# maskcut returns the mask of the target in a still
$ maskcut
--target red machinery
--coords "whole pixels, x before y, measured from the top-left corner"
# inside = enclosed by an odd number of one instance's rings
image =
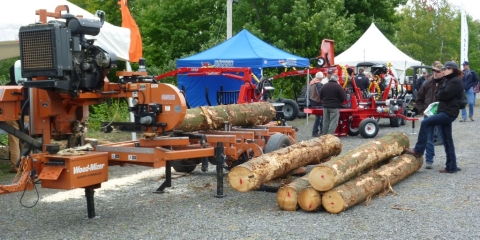
[[[43,188],[65,189],[84,188],[87,201],[88,218],[93,218],[95,214],[93,197],[95,188],[101,188],[101,183],[108,180],[108,166],[128,163],[157,168],[166,166],[166,181],[156,190],[161,193],[167,187],[171,187],[171,165],[180,171],[191,172],[199,162],[207,159],[211,163],[217,165],[217,196],[223,196],[223,165],[234,166],[251,158],[289,145],[295,141],[295,130],[288,126],[279,126],[275,123],[251,128],[240,128],[226,125],[224,131],[202,131],[190,133],[173,131],[184,119],[187,109],[184,95],[174,85],[158,83],[144,72],[116,72],[121,78],[118,83],[111,83],[104,79],[109,70],[116,67],[116,55],[93,44],[94,40],[86,40],[85,34],[96,36],[100,30],[104,20],[83,19],[75,17],[67,12],[69,8],[57,8],[55,13],[39,12],[51,16],[58,17],[61,11],[67,11],[63,16],[67,21],[51,21],[47,24],[36,24],[22,27],[19,32],[22,66],[22,76],[27,79],[22,86],[0,86],[0,128],[22,140],[25,144],[18,163],[19,177],[13,184],[0,186],[0,195],[8,193],[33,189],[35,178],[40,180]],[[59,146],[50,144],[50,139],[61,140],[68,139],[71,147],[83,142],[83,134],[88,116],[88,106],[103,102],[108,98],[132,98],[135,105],[128,109],[135,114],[135,122],[129,124],[140,127],[147,137],[137,140],[97,146],[95,151],[76,156],[58,155]],[[29,118],[29,129],[19,131],[8,125],[3,121],[14,120],[23,120],[28,111]],[[40,153],[30,153],[36,148]],[[212,72],[219,72],[213,69],[208,69]]]
[[[392,127],[398,127],[406,120],[411,121],[415,121],[419,119],[407,117],[407,112],[404,99],[406,94],[402,89],[400,94],[397,92],[398,82],[390,68],[379,71],[374,77],[379,80],[384,79],[387,74],[391,77],[391,81],[395,84],[388,84],[381,92],[373,85],[368,93],[362,93],[356,85],[355,81],[351,81],[352,76],[348,76],[347,70],[348,66],[344,67],[338,65],[334,65],[334,41],[330,40],[323,40],[320,50],[320,54],[316,59],[318,67],[312,68],[308,70],[296,70],[284,73],[271,77],[271,79],[281,78],[291,76],[297,76],[309,74],[314,74],[320,71],[325,74],[330,69],[335,69],[334,73],[339,76],[339,84],[343,86],[347,95],[347,99],[344,103],[344,108],[340,109],[340,116],[338,126],[335,133],[338,136],[355,136],[359,134],[366,138],[372,138],[376,136],[379,130],[378,121],[381,118],[389,118]],[[323,109],[311,108],[305,107],[304,112],[308,114],[323,115]],[[305,98],[305,106],[307,106],[307,101]]]

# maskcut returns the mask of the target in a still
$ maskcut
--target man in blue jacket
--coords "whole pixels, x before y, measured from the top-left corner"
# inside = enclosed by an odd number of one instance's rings
[[[469,62],[468,61],[464,61],[463,66],[464,70],[463,71],[463,75],[462,82],[463,80],[464,89],[467,94],[468,98],[468,107],[469,113],[468,117],[469,117],[471,121],[474,121],[473,116],[474,112],[475,100],[475,96],[473,88],[479,83],[479,79],[478,76],[475,71],[471,70],[469,66]],[[467,120],[467,113],[466,108],[465,108],[461,110],[462,114],[462,120],[459,121],[461,122],[466,122]]]

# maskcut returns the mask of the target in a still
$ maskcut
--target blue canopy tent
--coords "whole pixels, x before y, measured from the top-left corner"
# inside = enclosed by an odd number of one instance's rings
[[[257,77],[261,76],[263,68],[286,67],[309,67],[309,59],[300,57],[286,52],[268,44],[244,29],[233,37],[222,43],[212,48],[205,51],[189,57],[177,60],[177,68],[182,67],[250,67],[252,71]],[[212,105],[217,105],[216,92],[220,90],[221,85],[224,91],[230,91],[239,90],[243,82],[238,80],[229,78],[222,76],[186,76],[178,75],[178,86],[180,89],[185,88],[188,103],[192,107],[203,106],[208,105],[205,96],[205,88],[208,87],[208,93],[210,101]]]

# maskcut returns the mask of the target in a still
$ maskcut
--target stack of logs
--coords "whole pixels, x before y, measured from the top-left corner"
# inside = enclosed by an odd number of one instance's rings
[[[318,163],[325,158],[333,156],[330,161],[319,164],[312,169],[310,173],[280,188],[277,193],[277,203],[283,210],[295,211],[299,207],[306,211],[314,211],[320,209],[322,205],[329,213],[339,213],[384,191],[418,170],[422,164],[422,159],[406,154],[401,154],[409,145],[409,138],[404,133],[390,133],[382,137],[368,142],[343,154],[339,155],[342,146],[340,140],[332,135],[328,135],[295,144],[286,148],[262,155],[236,167],[231,170],[228,177],[231,186],[235,189],[242,192],[260,188],[262,184],[272,179],[280,177],[301,166]]]

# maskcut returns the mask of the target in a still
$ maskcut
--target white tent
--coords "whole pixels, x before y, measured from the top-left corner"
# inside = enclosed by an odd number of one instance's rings
[[[393,67],[400,76],[396,76],[401,80],[404,78],[405,70],[414,65],[421,65],[421,62],[413,59],[398,49],[384,36],[373,22],[368,29],[351,47],[341,54],[335,57],[335,64],[354,66],[359,63],[364,62],[385,63],[391,62]]]
[[[35,10],[44,9],[48,12],[54,12],[56,7],[60,5],[68,5],[70,13],[74,15],[81,15],[85,18],[94,18],[93,14],[65,0],[14,0],[7,3],[3,3],[0,12],[0,60],[18,56],[20,55],[18,34],[20,27],[34,23],[39,21],[39,16],[35,14]],[[116,54],[119,59],[125,60],[129,60],[130,32],[128,28],[117,27],[106,22],[105,23],[97,36],[87,36],[88,39],[96,39],[95,44],[111,51]],[[108,15],[108,9],[98,9],[105,11]],[[49,18],[46,20],[53,20],[53,18]]]

